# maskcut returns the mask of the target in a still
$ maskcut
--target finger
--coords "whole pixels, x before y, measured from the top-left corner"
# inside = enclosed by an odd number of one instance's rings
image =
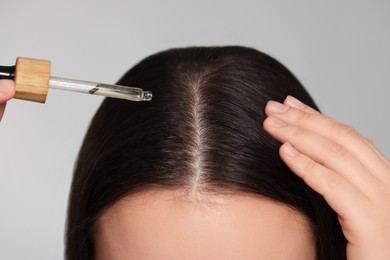
[[[341,123],[320,113],[309,113],[293,107],[283,108],[281,103],[270,101],[266,107],[266,114],[275,116],[290,125],[294,125],[305,130],[316,133],[341,145],[356,157],[360,161],[364,164],[367,169],[379,178],[383,178],[384,173],[387,176],[388,166],[381,157],[378,156],[379,151],[373,146],[368,144],[367,140],[351,127]]]
[[[290,143],[284,143],[280,149],[280,155],[282,159],[293,172],[301,178],[302,178],[304,182],[317,192],[322,195],[329,205],[343,218],[348,219],[361,215],[367,198],[348,181],[344,177],[316,162],[298,151]]]
[[[303,154],[309,157],[318,163],[323,165],[333,171],[338,173],[354,185],[361,191],[368,195],[368,192],[373,191],[377,185],[377,179],[372,176],[356,157],[353,155],[341,145],[313,132],[303,129],[293,125],[289,125],[274,116],[269,116],[264,122],[264,127],[274,138],[283,143],[288,142],[291,144]]]
[[[368,144],[371,148],[372,149],[376,152],[377,156],[380,157],[381,160],[389,167],[390,167],[390,160],[389,160],[376,148],[373,140],[368,138],[366,138],[366,140]]]
[[[292,107],[301,110],[310,114],[320,114],[320,112],[301,102],[301,101],[290,95],[288,96],[287,96],[283,103],[284,104],[290,107]],[[370,148],[379,156],[383,163],[384,162],[389,168],[390,166],[390,160],[389,160],[386,158],[384,156],[375,146],[372,140],[366,138],[366,139],[369,143]]]
[[[290,107],[292,107],[303,111],[312,114],[320,114],[320,112],[301,102],[301,101],[294,97],[290,95],[288,96],[287,96],[283,103],[284,104]],[[390,160],[387,159],[375,146],[374,142],[370,139],[367,139],[366,137],[366,139],[369,143],[370,148],[375,152],[386,165],[390,167]]]
[[[6,104],[7,103],[1,103],[0,106],[0,122],[3,116]]]
[[[0,103],[3,103],[13,98],[15,94],[15,90],[14,83],[12,80],[0,80]]]
[[[312,114],[320,114],[320,112],[303,103],[294,97],[289,95],[289,97],[288,95],[284,101],[284,104],[290,107],[292,107],[303,111]]]

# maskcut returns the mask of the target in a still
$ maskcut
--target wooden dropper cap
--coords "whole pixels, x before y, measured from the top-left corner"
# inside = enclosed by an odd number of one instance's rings
[[[36,102],[45,103],[48,91],[51,69],[51,65],[50,61],[34,59],[30,58],[18,57],[16,61],[15,76],[14,80],[15,82],[15,89],[16,91],[15,98]]]

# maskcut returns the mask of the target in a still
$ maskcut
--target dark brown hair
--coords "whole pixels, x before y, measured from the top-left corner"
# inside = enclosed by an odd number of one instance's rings
[[[221,189],[254,193],[288,205],[303,213],[310,220],[316,239],[318,259],[345,259],[346,242],[334,211],[329,207],[321,196],[308,187],[305,183],[289,170],[278,155],[279,144],[263,130],[264,108],[268,100],[283,101],[287,95],[293,95],[312,107],[317,108],[307,92],[290,71],[270,56],[250,48],[232,46],[228,47],[198,47],[174,49],[158,53],[146,58],[125,74],[118,84],[139,87],[153,92],[153,99],[149,102],[133,102],[107,98],[102,104],[93,119],[80,151],[74,174],[69,203],[66,239],[66,259],[94,259],[94,224],[104,210],[126,195],[147,187],[184,188],[203,190],[214,190]]]

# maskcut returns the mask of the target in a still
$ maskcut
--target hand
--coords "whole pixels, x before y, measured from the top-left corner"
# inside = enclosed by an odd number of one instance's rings
[[[11,80],[0,80],[0,122],[1,120],[5,109],[6,103],[7,101],[14,97],[15,93],[15,91],[14,82]]]
[[[289,95],[283,104],[273,101],[267,104],[265,112],[268,117],[264,122],[264,129],[283,144],[279,151],[282,159],[294,173],[300,177],[313,189],[323,196],[327,202],[338,215],[343,232],[348,242],[347,247],[347,258],[351,260],[390,260],[390,163],[371,143],[352,128],[334,120],[305,105]]]

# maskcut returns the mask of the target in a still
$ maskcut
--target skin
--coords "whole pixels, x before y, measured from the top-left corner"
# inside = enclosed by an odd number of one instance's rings
[[[14,82],[11,80],[0,80],[0,121],[2,119],[6,105],[6,102],[14,97],[15,93],[15,91]]]
[[[282,204],[250,194],[233,193],[229,194],[196,192],[196,194],[189,194],[185,191],[177,190],[150,190],[130,195],[111,206],[101,217],[97,224],[95,239],[96,260],[120,260],[124,259],[149,260],[155,259],[164,260],[218,259],[229,260],[241,259],[256,260],[260,259],[281,260],[315,260],[315,240],[309,225],[305,217],[296,211]]]
[[[347,248],[347,259],[352,260],[381,260],[390,259],[390,161],[383,156],[371,143],[352,128],[324,115],[323,115],[290,96],[282,103],[272,101],[268,103],[265,110],[268,117],[264,122],[264,127],[272,136],[283,144],[280,149],[280,156],[292,171],[300,177],[312,188],[322,195],[330,206],[337,212],[343,232],[348,241]]]

